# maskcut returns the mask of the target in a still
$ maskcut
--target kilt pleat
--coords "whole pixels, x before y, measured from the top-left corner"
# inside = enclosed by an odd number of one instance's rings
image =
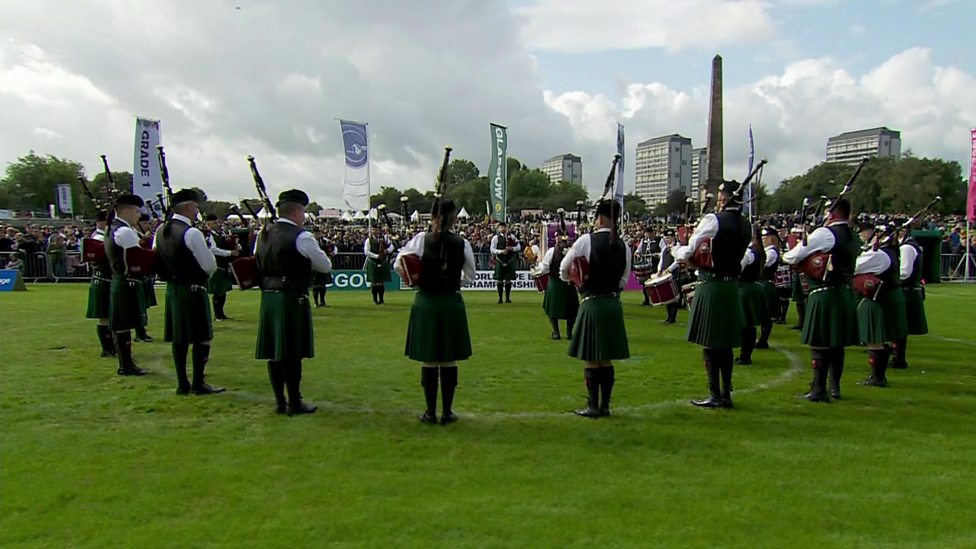
[[[404,355],[413,360],[423,362],[450,362],[467,359],[472,355],[472,348],[465,306],[461,292],[440,294],[417,291],[409,318]]]
[[[228,268],[219,268],[213,273],[208,281],[208,292],[211,294],[224,294],[232,290],[233,286],[232,274],[230,273]]]
[[[257,359],[276,360],[310,358],[314,357],[314,338],[311,311],[306,293],[274,291],[263,291],[261,295],[261,304],[259,314],[258,335],[255,355]]]
[[[122,331],[134,329],[146,325],[146,311],[144,286],[141,281],[122,277],[113,277],[111,283],[109,311],[109,325],[112,331]]]
[[[88,300],[86,314],[86,318],[95,319],[107,319],[110,315],[110,304],[111,284],[110,280],[97,277],[93,277],[89,287]]]
[[[579,307],[579,297],[575,286],[569,284],[556,277],[550,276],[548,284],[544,293],[543,302],[543,309],[549,318],[562,320],[575,319],[578,313]]]
[[[780,312],[779,294],[774,284],[771,281],[765,280],[760,282],[764,297],[768,318],[772,319],[779,318]]]
[[[391,273],[390,264],[387,260],[382,263],[377,263],[371,259],[367,259],[366,264],[366,270],[367,280],[371,283],[385,283],[391,281]]]
[[[922,335],[928,333],[927,319],[925,311],[924,302],[925,296],[923,287],[918,287],[914,288],[902,288],[904,295],[908,335]]]
[[[212,320],[210,302],[206,288],[196,285],[178,284],[170,282],[166,287],[166,296],[164,326],[164,341],[189,344],[205,342],[211,340],[213,336]]]
[[[857,307],[857,311],[859,330],[859,338],[861,344],[879,344],[890,340],[886,339],[885,326],[887,320],[885,314],[884,307],[879,303],[873,300],[866,298],[862,298]]]
[[[908,335],[908,325],[906,313],[906,304],[904,294],[899,287],[886,291],[882,291],[882,295],[879,300],[881,305],[884,310],[885,320],[885,329],[886,341],[896,341],[905,337]]]
[[[852,290],[846,286],[814,288],[807,300],[806,310],[800,342],[813,347],[835,348],[856,345],[859,340],[858,318],[857,307]]]
[[[769,316],[767,303],[763,288],[758,282],[740,282],[739,289],[739,296],[742,303],[744,326],[758,326],[768,321]]]
[[[509,281],[517,279],[516,263],[515,258],[507,262],[503,262],[496,258],[494,273],[496,281]]]
[[[581,360],[595,362],[625,359],[630,357],[628,340],[623,316],[623,312],[619,297],[611,296],[593,296],[588,298],[584,298],[580,304],[568,350],[568,355]]]
[[[695,288],[695,297],[691,306],[687,335],[687,340],[708,348],[732,348],[741,346],[741,333],[745,322],[742,302],[739,295],[738,282],[734,280],[730,281],[712,279],[702,276],[702,282]]]

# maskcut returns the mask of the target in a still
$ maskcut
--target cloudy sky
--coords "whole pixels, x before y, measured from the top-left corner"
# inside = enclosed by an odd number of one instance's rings
[[[822,160],[827,137],[844,131],[884,125],[902,132],[903,150],[956,160],[968,168],[968,128],[976,125],[976,65],[970,32],[976,13],[973,0],[362,0],[356,1],[280,0],[91,0],[28,0],[0,2],[0,160],[5,164],[31,151],[82,161],[90,176],[101,169],[99,154],[107,154],[114,169],[131,171],[135,115],[159,119],[174,187],[199,185],[213,197],[231,200],[254,194],[245,156],[253,153],[273,194],[288,187],[302,187],[324,206],[341,205],[342,149],[337,117],[369,122],[372,186],[431,188],[445,143],[486,171],[489,155],[489,121],[509,126],[510,153],[533,167],[552,155],[571,151],[583,157],[585,183],[594,190],[600,186],[615,148],[615,123],[625,124],[628,148],[627,189],[633,190],[633,149],[639,141],[676,132],[691,138],[696,147],[705,144],[710,58],[718,52],[724,57],[726,176],[744,176],[748,125],[753,124],[758,155],[768,157],[767,182],[793,176]]]

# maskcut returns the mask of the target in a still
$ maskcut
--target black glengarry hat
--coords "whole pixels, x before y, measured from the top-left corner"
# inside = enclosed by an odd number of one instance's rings
[[[137,195],[131,194],[124,194],[117,197],[115,201],[116,206],[132,206],[140,208],[143,207],[144,203],[143,199]]]
[[[197,192],[191,189],[182,189],[172,195],[172,199],[171,201],[173,205],[189,202],[199,202],[199,196]]]
[[[298,203],[306,207],[309,203],[309,196],[304,192],[297,189],[292,189],[281,192],[278,197],[277,205],[284,203]]]

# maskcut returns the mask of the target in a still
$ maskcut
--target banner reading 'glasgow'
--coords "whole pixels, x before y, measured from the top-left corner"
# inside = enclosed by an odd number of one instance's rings
[[[505,221],[507,213],[507,128],[493,123],[490,126],[491,130],[492,154],[489,169],[489,176],[492,215],[496,221]]]

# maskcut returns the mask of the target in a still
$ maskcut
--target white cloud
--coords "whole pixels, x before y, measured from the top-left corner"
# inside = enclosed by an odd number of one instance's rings
[[[765,41],[773,34],[774,26],[765,2],[758,0],[572,0],[540,0],[533,4],[517,8],[515,12],[526,20],[523,37],[532,49],[570,53],[638,49],[658,47],[674,51],[687,49],[710,50],[716,47]]]

